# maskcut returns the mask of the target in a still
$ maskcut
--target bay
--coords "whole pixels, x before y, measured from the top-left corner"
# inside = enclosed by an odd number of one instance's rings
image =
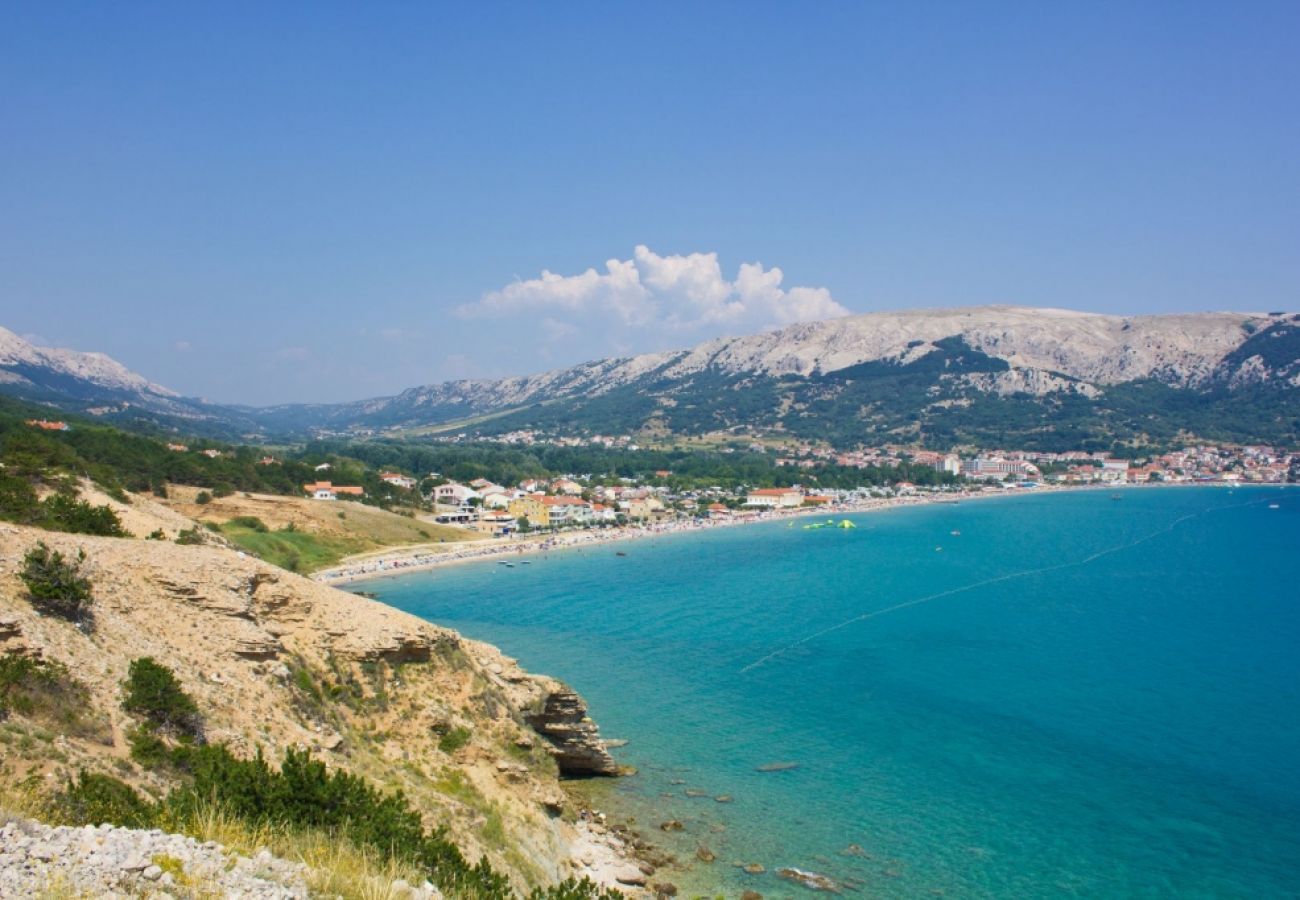
[[[786,895],[803,890],[771,874],[780,865],[818,871],[871,896],[1071,896],[1283,897],[1300,891],[1300,494],[1281,488],[1158,488],[1057,493],[898,509],[851,517],[858,528],[810,530],[777,522],[617,544],[557,552],[525,566],[469,565],[369,582],[384,602],[498,645],[530,670],[560,676],[583,694],[606,737],[628,740],[616,756],[639,770],[610,791],[607,805],[692,862],[672,879],[694,891]],[[684,832],[664,835],[654,826],[669,817],[683,821]],[[700,843],[718,855],[711,865],[691,860]],[[732,863],[761,863],[767,872],[747,875]]]

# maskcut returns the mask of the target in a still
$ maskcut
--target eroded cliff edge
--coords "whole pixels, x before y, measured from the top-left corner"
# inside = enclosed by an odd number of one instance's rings
[[[0,524],[0,653],[15,651],[61,662],[89,689],[89,718],[97,724],[78,735],[46,733],[47,743],[5,754],[9,777],[65,777],[83,766],[115,774],[156,795],[166,790],[166,778],[131,762],[126,735],[131,723],[120,709],[121,687],[130,661],[146,655],[171,668],[201,707],[208,737],[247,755],[260,748],[274,759],[291,747],[308,747],[330,763],[404,792],[433,825],[444,825],[470,860],[484,854],[522,888],[591,872],[572,856],[575,843],[589,847],[575,807],[562,789],[561,776],[615,775],[617,768],[579,696],[557,680],[525,672],[497,649],[372,601],[310,581],[214,543],[203,545],[70,535]],[[39,541],[72,557],[84,549],[94,589],[94,629],[88,633],[64,621],[39,615],[27,601],[18,573],[24,553]],[[169,533],[190,523],[144,498],[134,498],[131,510]]]

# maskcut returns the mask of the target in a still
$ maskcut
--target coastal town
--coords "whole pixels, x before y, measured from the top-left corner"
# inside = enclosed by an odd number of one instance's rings
[[[884,448],[844,452],[811,445],[785,448],[773,463],[794,475],[789,485],[726,489],[719,487],[674,488],[671,470],[656,470],[643,479],[598,477],[575,473],[547,479],[530,478],[508,486],[481,477],[462,483],[433,472],[418,476],[395,471],[380,471],[378,480],[424,506],[423,520],[462,528],[487,541],[377,553],[316,573],[322,581],[347,581],[399,569],[428,568],[449,563],[798,516],[835,515],[907,505],[1065,489],[1208,485],[1276,485],[1300,481],[1300,454],[1262,445],[1234,446],[1201,444],[1145,458],[1120,459],[1103,452],[1035,453],[1026,451],[985,451],[967,455],[901,448]],[[817,472],[827,467],[882,471],[932,470],[938,476],[923,484],[905,480],[847,488],[817,487]],[[362,488],[319,481],[302,486],[306,496],[318,500],[362,499]],[[636,452],[631,442],[622,448]]]

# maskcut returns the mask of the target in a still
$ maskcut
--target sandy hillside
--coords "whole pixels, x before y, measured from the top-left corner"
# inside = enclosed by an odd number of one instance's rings
[[[401,787],[432,822],[445,823],[471,860],[482,854],[522,884],[551,882],[581,869],[569,848],[587,837],[573,823],[574,809],[558,781],[558,765],[612,764],[579,699],[556,681],[524,672],[495,649],[374,602],[311,581],[234,551],[206,532],[207,545],[183,546],[167,541],[87,537],[0,524],[0,652],[18,651],[60,661],[90,689],[90,727],[83,736],[70,738],[12,720],[0,728],[8,777],[32,773],[61,778],[83,765],[98,768],[159,794],[166,784],[130,761],[124,735],[131,723],[120,709],[120,688],[130,660],[147,655],[172,668],[204,713],[207,736],[246,754],[258,746],[274,757],[290,746],[309,746],[332,764],[365,774],[388,787]],[[24,553],[39,541],[72,556],[84,549],[94,589],[94,630],[88,634],[63,621],[36,613],[18,576]],[[142,535],[159,527],[169,534],[189,523],[176,510],[136,497],[123,517],[130,531]],[[255,496],[218,507],[233,515],[254,514],[268,521],[322,522],[306,504],[265,503]],[[442,738],[460,728],[468,732],[463,747],[450,747]]]

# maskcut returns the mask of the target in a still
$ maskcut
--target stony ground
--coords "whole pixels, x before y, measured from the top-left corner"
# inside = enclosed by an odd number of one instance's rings
[[[75,896],[104,897],[232,897],[286,900],[309,897],[305,866],[278,859],[265,850],[251,859],[231,852],[213,842],[201,843],[192,838],[162,832],[116,828],[112,826],[56,827],[19,819],[0,826],[0,897]],[[421,890],[420,898],[434,896]]]

